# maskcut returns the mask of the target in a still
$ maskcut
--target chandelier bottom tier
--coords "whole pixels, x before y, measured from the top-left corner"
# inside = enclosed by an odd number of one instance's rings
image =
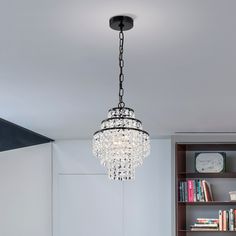
[[[108,115],[108,119],[102,121],[101,126],[101,130],[94,133],[93,140],[93,154],[100,159],[101,164],[105,166],[108,170],[108,177],[113,180],[131,180],[135,178],[135,168],[139,166],[143,163],[144,158],[149,155],[150,149],[150,145],[149,134],[142,129],[142,122],[135,118],[134,110],[124,107],[123,108],[117,107],[109,110]]]

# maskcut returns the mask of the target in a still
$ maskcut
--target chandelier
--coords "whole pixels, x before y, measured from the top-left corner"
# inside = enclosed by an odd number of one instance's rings
[[[135,177],[135,169],[142,164],[145,157],[149,155],[150,151],[150,141],[148,132],[143,130],[141,121],[135,118],[134,110],[125,106],[123,99],[124,91],[123,85],[124,79],[123,69],[124,65],[123,55],[124,35],[124,31],[133,28],[133,19],[128,16],[115,16],[110,19],[110,27],[115,30],[119,30],[119,67],[120,71],[119,76],[119,102],[117,107],[113,108],[108,111],[108,118],[101,122],[101,129],[93,134],[93,153],[107,169],[109,179],[116,180],[133,180]]]

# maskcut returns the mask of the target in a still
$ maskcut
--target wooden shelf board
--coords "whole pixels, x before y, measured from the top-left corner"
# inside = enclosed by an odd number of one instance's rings
[[[184,172],[180,172],[179,174],[178,172],[178,177],[181,178],[236,178],[236,172],[232,172],[216,173],[200,173]]]
[[[214,201],[212,202],[178,202],[179,205],[186,205],[197,206],[201,205],[199,206],[204,206],[219,205],[236,205],[236,201]]]
[[[198,231],[184,230],[178,230],[178,232],[189,233],[234,233],[235,235],[236,231],[206,231],[208,230],[204,231],[200,230],[202,231]]]

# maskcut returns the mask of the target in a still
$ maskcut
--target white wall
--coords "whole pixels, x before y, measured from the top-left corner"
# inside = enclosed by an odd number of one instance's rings
[[[171,236],[171,143],[169,139],[153,140],[151,143],[152,147],[151,154],[145,161],[143,166],[137,169],[135,181],[122,183],[108,180],[104,168],[100,166],[99,161],[92,156],[91,149],[91,141],[61,141],[55,142],[53,146],[54,172],[54,236],[111,236],[154,236],[158,235],[167,236]]]
[[[40,145],[3,152],[0,152],[0,236],[51,236],[51,144],[43,144],[45,145]]]

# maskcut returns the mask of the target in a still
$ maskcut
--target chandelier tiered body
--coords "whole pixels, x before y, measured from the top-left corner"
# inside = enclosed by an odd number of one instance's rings
[[[101,130],[97,131],[94,135],[93,142],[93,151],[94,155],[100,159],[101,164],[107,168],[108,172],[108,178],[115,180],[131,180],[135,178],[135,168],[142,164],[145,157],[149,154],[150,150],[150,144],[149,135],[146,131],[142,130],[142,124],[140,120],[135,119],[135,115],[133,110],[127,107],[122,108],[116,107],[118,108],[112,108],[108,113],[108,119],[102,121],[101,126]]]
[[[126,107],[123,101],[124,90],[123,86],[124,76],[123,72],[124,62],[123,58],[124,30],[130,30],[133,26],[133,18],[126,16],[115,16],[110,19],[110,26],[112,29],[119,30],[119,66],[120,70],[119,79],[119,101],[118,106],[109,110],[108,114],[108,118],[101,123],[101,130],[94,133],[93,140],[93,154],[100,159],[101,164],[107,168],[108,172],[108,177],[113,180],[131,180],[135,178],[135,168],[142,165],[144,158],[150,154],[150,145],[149,134],[143,130],[141,121],[135,118],[134,110]]]

